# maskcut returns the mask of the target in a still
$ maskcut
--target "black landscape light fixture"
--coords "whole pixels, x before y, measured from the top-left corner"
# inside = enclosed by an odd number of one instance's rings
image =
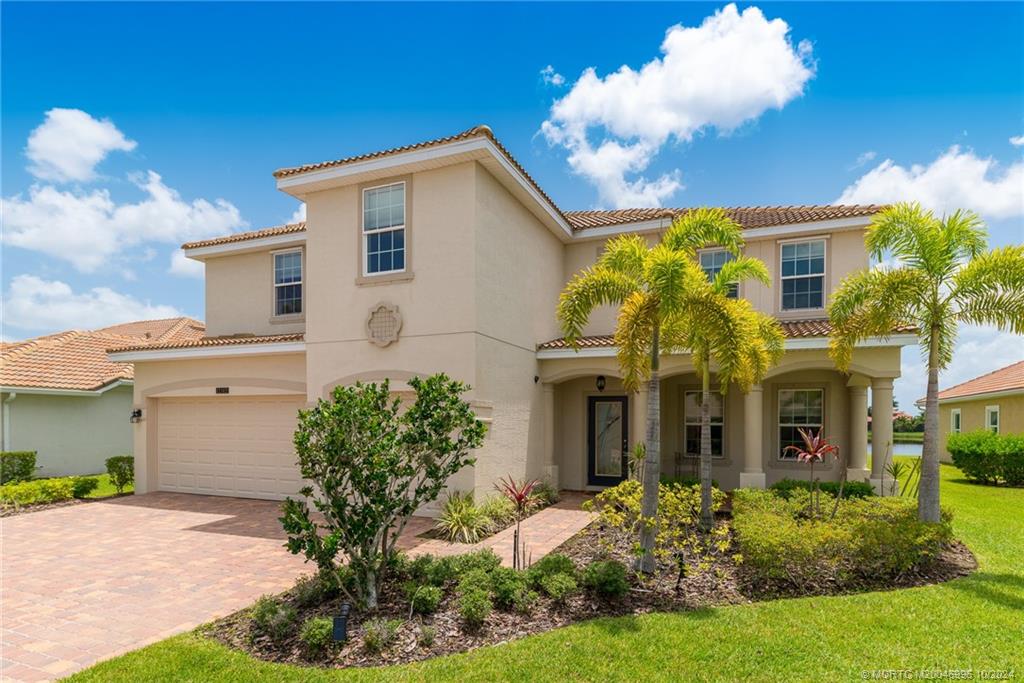
[[[599,392],[603,392],[606,386],[606,379],[604,375],[599,375],[596,379],[596,387]]]
[[[333,640],[337,642],[342,642],[347,640],[347,621],[350,610],[350,603],[342,603],[340,610],[340,615],[333,617]]]
[[[130,422],[134,424],[141,421],[142,413],[142,409],[136,408],[131,411],[130,416]]]

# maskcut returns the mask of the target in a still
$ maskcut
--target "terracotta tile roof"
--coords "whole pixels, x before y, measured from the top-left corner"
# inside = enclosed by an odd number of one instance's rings
[[[784,334],[788,338],[802,338],[825,337],[830,333],[831,327],[827,319],[815,319],[811,320],[789,321],[779,321]],[[583,348],[605,348],[614,346],[614,335],[594,335],[578,339],[578,347]],[[538,345],[538,350],[559,349],[566,349],[571,348],[565,338],[559,338]],[[903,333],[912,332],[916,329],[912,326],[903,325],[893,330],[894,333]]]
[[[997,392],[1014,391],[1024,391],[1024,360],[959,384],[939,392],[939,401],[944,400]]]
[[[175,340],[151,344],[123,344],[119,346],[111,346],[106,350],[110,353],[133,351],[181,349],[241,345],[264,344],[303,341],[304,333],[293,333],[291,334],[267,335],[260,336],[249,334],[230,335],[214,337],[205,337],[183,340]]]
[[[34,388],[88,391],[96,391],[116,381],[133,379],[133,367],[131,363],[115,362],[108,359],[106,351],[112,345],[166,343],[201,337],[205,329],[202,323],[190,318],[183,317],[170,319],[132,322],[92,331],[74,330],[3,345],[0,367],[0,386],[15,388]]]
[[[767,227],[872,215],[885,208],[877,205],[809,205],[803,206],[725,207],[725,211],[732,219],[745,228]],[[659,219],[669,221],[691,209],[683,208],[647,208],[637,209],[570,211],[565,214],[576,231],[605,226],[635,223]]]
[[[304,232],[306,228],[306,222],[294,223],[251,231],[238,233],[210,239],[185,243],[180,247],[185,250],[230,243],[239,242],[281,235]]]

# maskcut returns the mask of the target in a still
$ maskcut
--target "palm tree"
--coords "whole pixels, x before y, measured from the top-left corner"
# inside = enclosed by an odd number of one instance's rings
[[[833,330],[829,350],[838,368],[848,370],[855,344],[868,337],[888,337],[897,326],[911,324],[919,330],[921,350],[927,360],[928,374],[924,437],[918,503],[921,521],[939,522],[938,397],[938,373],[951,362],[959,323],[990,325],[1019,334],[1024,333],[1024,246],[1016,245],[987,250],[987,234],[981,219],[972,212],[959,210],[940,219],[916,203],[894,205],[876,215],[867,230],[866,245],[871,256],[880,261],[890,252],[899,265],[865,270],[846,276],[828,308]]]
[[[561,295],[558,314],[566,339],[574,347],[593,310],[601,305],[618,305],[619,311],[614,338],[625,387],[633,392],[646,380],[648,387],[648,401],[641,515],[651,523],[641,525],[640,542],[642,553],[638,566],[641,571],[654,571],[653,553],[660,469],[660,354],[679,346],[689,324],[694,323],[724,331],[739,328],[730,313],[743,304],[721,297],[728,303],[721,305],[709,295],[713,288],[696,259],[697,250],[703,246],[721,245],[737,256],[742,248],[742,238],[738,227],[721,210],[699,209],[688,212],[676,220],[657,245],[649,247],[645,239],[637,235],[625,235],[610,240],[597,263],[574,276]],[[741,382],[747,375],[746,364],[724,353],[726,368]],[[741,275],[743,266],[732,266],[729,271]],[[715,348],[728,346],[715,337]],[[710,435],[710,416],[703,431]]]

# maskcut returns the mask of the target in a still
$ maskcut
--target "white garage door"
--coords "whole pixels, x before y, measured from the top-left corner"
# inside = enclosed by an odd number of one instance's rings
[[[165,398],[159,401],[157,434],[158,454],[158,484],[160,490],[168,491],[255,498],[280,499],[295,494],[302,485],[294,454],[293,437],[297,419],[297,410],[305,405],[304,396],[265,396],[225,397]]]

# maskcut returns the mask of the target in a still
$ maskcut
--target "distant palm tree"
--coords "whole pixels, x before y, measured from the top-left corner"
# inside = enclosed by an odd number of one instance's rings
[[[938,440],[938,373],[951,362],[959,323],[989,325],[1018,334],[1024,333],[1024,245],[1013,245],[987,251],[987,234],[980,218],[975,213],[959,210],[940,219],[916,203],[894,205],[876,215],[867,230],[866,245],[871,256],[881,261],[890,252],[899,265],[865,270],[848,275],[834,295],[828,308],[833,330],[829,351],[840,370],[848,370],[856,343],[870,337],[887,337],[900,325],[914,324],[919,332],[921,349],[927,360],[928,372],[923,448],[918,501],[920,520],[936,523],[940,519]]]
[[[697,249],[717,244],[738,257],[743,243],[740,229],[721,210],[696,209],[677,218],[658,244],[651,248],[640,235],[625,235],[610,240],[597,263],[575,275],[562,293],[557,313],[567,341],[574,346],[594,309],[603,305],[617,305],[619,312],[614,336],[624,384],[631,392],[647,381],[648,399],[641,515],[647,520],[656,520],[660,469],[660,355],[690,340],[690,327],[697,325],[710,329],[707,346],[723,371],[743,385],[758,366],[745,354],[746,346],[732,344],[725,338],[732,333],[750,330],[745,320],[737,320],[740,311],[749,309],[749,303],[727,299],[707,278],[696,259]],[[654,571],[654,522],[641,525],[640,544],[642,553],[638,567],[642,571]],[[740,265],[729,267],[734,279],[743,278],[751,267],[741,256]],[[710,457],[710,415],[701,431],[706,432]]]

